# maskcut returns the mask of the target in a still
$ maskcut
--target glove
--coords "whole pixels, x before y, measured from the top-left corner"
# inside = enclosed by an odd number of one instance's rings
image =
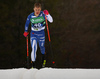
[[[27,36],[29,33],[30,32],[24,32],[23,34],[26,38]]]
[[[45,15],[48,15],[50,13],[46,10],[43,11]]]

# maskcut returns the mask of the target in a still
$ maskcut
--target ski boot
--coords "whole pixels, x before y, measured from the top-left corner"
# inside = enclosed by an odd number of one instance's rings
[[[44,68],[46,63],[45,54],[42,54],[42,67]]]
[[[45,59],[42,65],[43,69],[45,67],[46,61]]]
[[[35,68],[36,68],[35,63],[36,62],[31,61],[32,65],[32,69]]]

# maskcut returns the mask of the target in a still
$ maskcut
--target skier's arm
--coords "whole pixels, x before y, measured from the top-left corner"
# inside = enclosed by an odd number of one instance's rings
[[[52,23],[53,22],[53,18],[52,17],[47,10],[44,10],[43,12],[46,16],[48,21]]]
[[[51,23],[53,22],[53,19],[51,15],[49,14],[47,15],[46,16],[48,21]]]
[[[30,22],[30,14],[27,18],[25,25],[25,32],[29,31],[28,30],[28,29]]]
[[[29,34],[28,31],[28,29],[30,21],[30,14],[27,18],[25,25],[25,30],[23,34],[25,37]]]

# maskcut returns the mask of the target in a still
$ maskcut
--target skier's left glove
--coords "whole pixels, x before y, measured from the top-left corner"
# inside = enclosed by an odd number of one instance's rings
[[[23,34],[26,38],[27,36],[29,33],[30,32],[24,32]]]
[[[46,10],[43,11],[45,15],[48,15],[50,13]]]

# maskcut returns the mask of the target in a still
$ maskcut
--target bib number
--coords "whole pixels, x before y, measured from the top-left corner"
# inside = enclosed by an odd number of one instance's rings
[[[34,28],[40,28],[41,27],[41,23],[36,23],[35,25],[34,23]]]

